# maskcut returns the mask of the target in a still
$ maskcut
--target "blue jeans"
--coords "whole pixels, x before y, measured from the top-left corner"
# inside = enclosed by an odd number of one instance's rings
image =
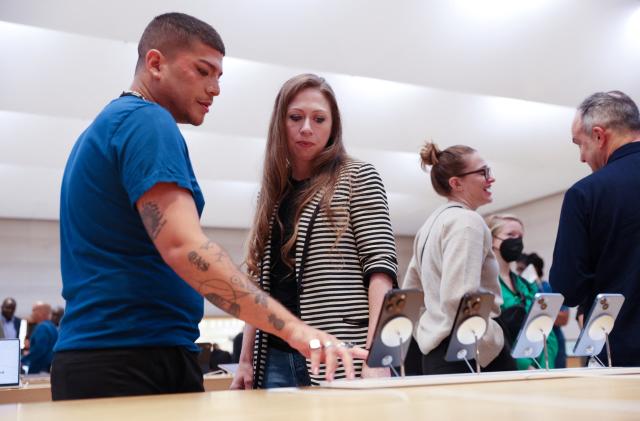
[[[306,386],[310,385],[310,378],[307,370],[305,358],[297,352],[292,353],[283,351],[273,348],[268,348],[264,384],[265,388],[291,387]]]

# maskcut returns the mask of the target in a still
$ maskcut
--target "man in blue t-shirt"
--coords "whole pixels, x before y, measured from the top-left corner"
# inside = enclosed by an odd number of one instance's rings
[[[202,296],[231,315],[281,337],[312,360],[314,371],[324,359],[331,377],[338,357],[352,374],[351,356],[363,357],[367,352],[331,345],[340,343],[335,337],[306,326],[253,284],[234,264],[223,249],[204,235],[199,222],[204,204],[204,199],[190,162],[187,146],[176,123],[200,125],[220,90],[219,85],[225,48],[220,36],[210,25],[182,13],[168,13],[157,17],[146,27],[138,46],[138,61],[131,89],[108,104],[78,139],[68,159],[62,183],[60,213],[62,292],[67,303],[54,356],[51,381],[53,400],[162,393],[203,391],[202,377],[196,356],[198,348],[194,345],[203,311]]]
[[[584,100],[578,108],[572,127],[573,142],[580,148],[580,159],[591,167],[593,173],[574,184],[566,193],[563,201],[550,276],[552,289],[565,295],[565,304],[571,306],[582,305],[588,313],[597,293],[622,293],[626,298],[609,337],[613,366],[640,366],[640,308],[638,304],[640,297],[640,160],[640,112],[633,100],[620,91],[595,93]]]
[[[36,326],[30,338],[30,345],[28,353],[21,360],[23,366],[28,366],[28,374],[36,374],[42,372],[49,372],[52,360],[54,346],[58,337],[58,330],[51,320],[51,306],[43,302],[36,302],[32,309],[32,321]]]

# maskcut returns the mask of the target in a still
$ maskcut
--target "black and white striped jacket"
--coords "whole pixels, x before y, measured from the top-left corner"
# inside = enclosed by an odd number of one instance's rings
[[[319,191],[301,213],[295,252],[295,268],[298,285],[300,317],[305,323],[334,335],[340,339],[364,347],[368,328],[368,280],[371,274],[379,272],[386,273],[397,283],[397,261],[395,244],[384,185],[376,169],[371,164],[349,159],[341,169],[331,206],[335,220],[340,221],[347,217],[346,228],[339,238],[325,211],[319,207],[324,191]],[[254,385],[259,388],[263,387],[264,371],[268,349],[267,345],[268,333],[258,330],[254,347]],[[260,286],[266,291],[270,290],[270,237],[265,247],[266,252],[261,264]],[[309,359],[307,363],[313,385],[324,378],[324,365],[317,376],[311,375]],[[341,366],[335,373],[335,379],[346,377]],[[356,361],[357,375],[361,372],[362,362]]]

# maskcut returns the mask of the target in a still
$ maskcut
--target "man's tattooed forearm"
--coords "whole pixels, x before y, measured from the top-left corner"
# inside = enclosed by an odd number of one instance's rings
[[[225,257],[228,257],[227,253],[219,246],[215,243],[209,240],[208,240],[200,246],[200,249],[205,250],[212,250],[212,253],[215,258],[215,262],[218,263]]]
[[[150,237],[154,240],[156,239],[164,225],[166,224],[166,220],[162,212],[157,204],[153,202],[147,202],[142,204],[142,207],[140,211],[141,218],[147,232]]]
[[[249,280],[237,275],[233,275],[227,282],[221,279],[213,278],[199,281],[198,291],[205,292],[204,297],[213,304],[237,318],[241,310],[239,300],[251,295],[254,297],[255,303],[265,308],[268,308],[268,295]]]
[[[232,302],[225,298],[219,295],[212,293],[204,295],[206,299],[216,306],[229,314],[234,317],[239,318],[241,310],[240,305],[234,302]]]
[[[190,251],[187,256],[189,261],[192,265],[193,265],[199,270],[203,272],[207,271],[209,267],[209,263],[195,251]]]
[[[200,246],[200,249],[204,250],[208,250],[217,246],[216,245],[213,241],[208,240]]]
[[[277,317],[274,313],[271,313],[268,318],[268,319],[270,323],[275,329],[279,331],[283,329],[285,324],[285,322],[281,319]]]
[[[260,305],[266,308],[268,295],[261,289],[248,279],[235,275],[230,278],[231,283],[245,290],[250,294],[254,295],[255,303]]]

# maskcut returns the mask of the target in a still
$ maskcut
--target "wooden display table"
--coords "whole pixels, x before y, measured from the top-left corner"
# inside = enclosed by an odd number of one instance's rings
[[[4,421],[93,420],[135,420],[172,421],[177,420],[202,421],[221,420],[227,421],[242,420],[346,420],[350,421],[468,419],[476,421],[568,419],[575,420],[640,420],[640,374],[617,375],[564,378],[544,378],[472,383],[357,390],[318,388],[284,389],[265,391],[225,391],[221,392],[37,403],[0,405],[0,419]]]
[[[51,401],[51,394],[49,377],[41,378],[35,379],[27,379],[28,383],[15,388],[0,389],[0,404],[13,403],[23,403]],[[232,380],[232,376],[227,374],[217,375],[204,375],[204,387],[206,391],[213,391],[228,390]]]

